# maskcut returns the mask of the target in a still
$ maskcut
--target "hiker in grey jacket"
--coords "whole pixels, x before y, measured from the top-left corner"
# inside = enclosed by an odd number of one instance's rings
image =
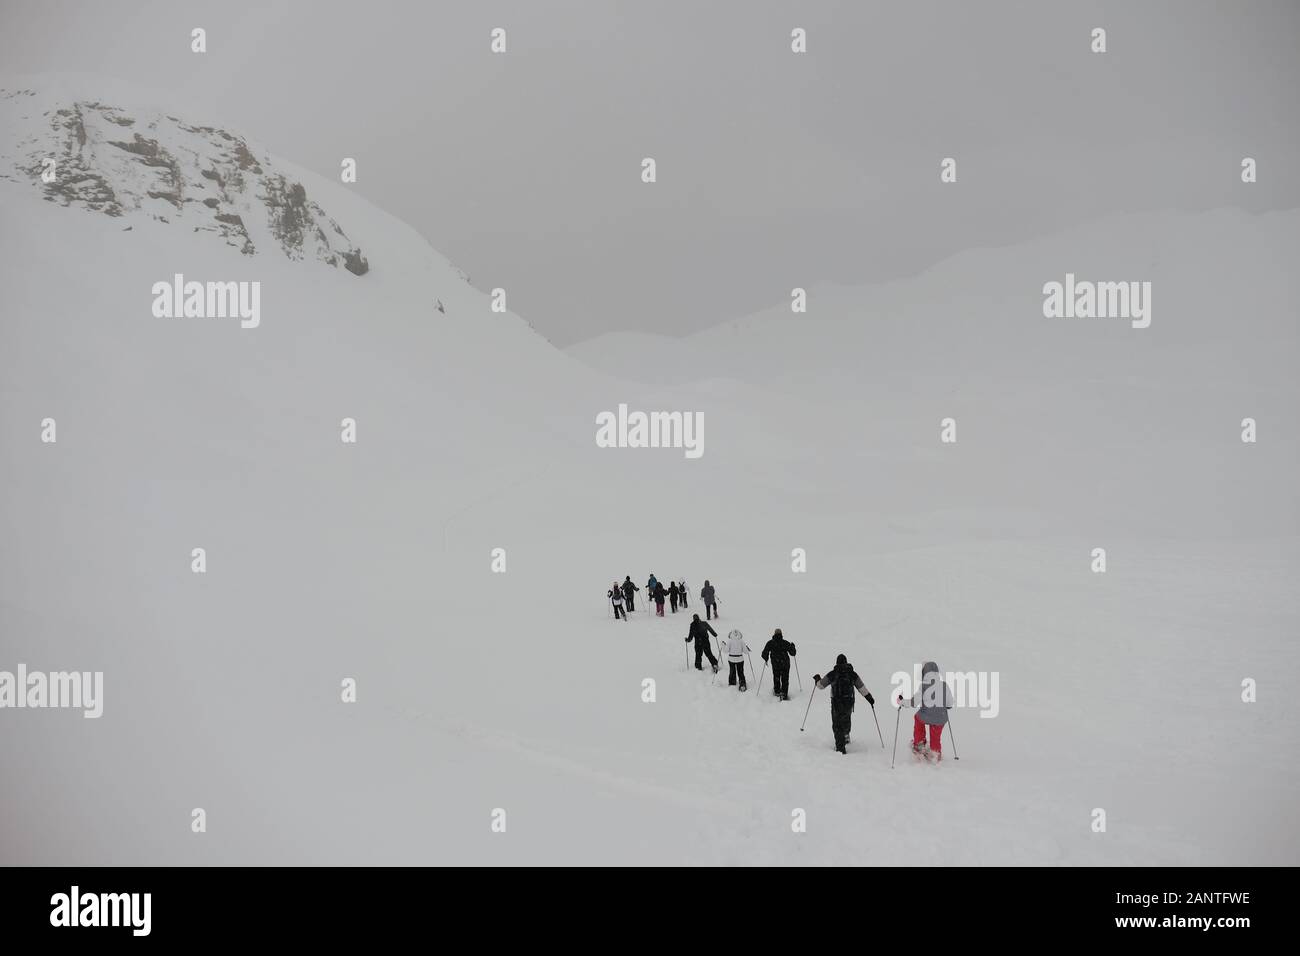
[[[943,680],[936,662],[930,661],[923,664],[921,684],[912,698],[906,700],[900,695],[898,699],[899,706],[920,707],[915,715],[912,751],[919,756],[932,755],[935,760],[942,760],[941,745],[943,728],[948,720],[948,709],[953,706],[953,697],[947,684]],[[930,742],[928,752],[925,748],[925,729],[928,725]]]
[[[705,584],[700,593],[701,598],[705,604],[706,614],[706,621],[717,616],[717,611],[715,590],[707,578]]]

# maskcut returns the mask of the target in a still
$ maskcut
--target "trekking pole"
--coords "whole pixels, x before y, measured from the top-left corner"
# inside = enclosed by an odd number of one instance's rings
[[[760,674],[760,679],[756,687],[756,695],[761,689],[761,684],[766,671],[767,661],[765,660],[762,670]]]
[[[792,658],[795,664],[796,674],[798,679],[800,692],[802,692],[802,684],[797,663],[797,658]]]
[[[956,751],[955,738],[955,734],[953,730],[952,720],[950,714],[951,708],[947,708],[948,716],[948,725],[950,740],[953,747],[954,760],[959,760]]]
[[[874,706],[872,703],[871,707],[873,714],[873,720],[875,721],[882,746],[882,750],[884,747],[883,740],[883,736],[881,732]]]
[[[807,718],[810,711],[812,701],[815,696],[816,686],[814,686],[814,690],[810,695],[808,707],[806,710],[804,721],[800,728],[803,733]]]
[[[684,645],[686,653],[686,664],[685,669],[688,674],[690,667],[690,643],[688,640]]]
[[[893,756],[891,759],[891,771],[894,767],[896,756],[899,723],[899,718],[901,718],[901,705],[896,705],[896,730],[893,751]]]
[[[750,673],[752,677],[752,659],[748,648],[746,644],[745,651],[745,656],[749,663],[750,667]]]

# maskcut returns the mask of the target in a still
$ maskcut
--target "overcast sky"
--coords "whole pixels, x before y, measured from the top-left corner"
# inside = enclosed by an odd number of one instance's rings
[[[964,248],[1021,241],[1100,215],[1157,208],[1289,208],[1299,204],[1300,4],[1293,2],[1004,3],[798,0],[654,0],[391,2],[79,2],[4,0],[0,5],[0,69],[9,73],[68,71],[99,73],[169,91],[196,111],[191,120],[228,123],[278,154],[333,178],[344,155],[359,159],[358,191],[418,229],[483,287],[506,286],[512,308],[558,345],[625,328],[681,335],[788,299],[791,286],[867,282],[910,274]],[[1245,154],[1259,160],[1260,183],[1243,188],[1236,170]],[[939,161],[957,158],[958,184],[939,185]],[[658,183],[642,185],[639,164],[646,155],[658,161]],[[509,53],[489,53],[489,30],[508,30]],[[1090,54],[1089,32],[1105,26],[1110,52]],[[189,31],[207,29],[208,53],[189,53]],[[808,54],[790,53],[790,30],[808,30]]]

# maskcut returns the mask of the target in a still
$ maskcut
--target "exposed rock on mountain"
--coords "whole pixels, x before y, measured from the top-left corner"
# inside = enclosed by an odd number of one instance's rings
[[[248,256],[277,248],[291,260],[318,260],[360,276],[370,270],[367,258],[339,224],[313,200],[301,182],[277,169],[271,157],[225,129],[188,124],[176,116],[160,112],[129,112],[121,107],[96,100],[63,100],[32,89],[0,89],[0,123],[6,134],[0,141],[0,179],[32,182],[50,201],[123,218],[144,217],[187,225],[197,232],[210,232]]]

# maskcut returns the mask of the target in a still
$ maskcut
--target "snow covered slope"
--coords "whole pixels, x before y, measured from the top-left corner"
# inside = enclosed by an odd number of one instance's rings
[[[1292,806],[1300,775],[1279,755],[1298,743],[1284,678],[1298,668],[1294,339],[1279,266],[1299,252],[1292,215],[1250,221],[1225,214],[1149,228],[1166,238],[1152,330],[1050,326],[1018,312],[1030,248],[989,251],[873,295],[879,316],[845,292],[845,311],[792,324],[775,314],[708,333],[677,353],[681,384],[629,382],[619,361],[591,372],[504,314],[405,224],[239,137],[261,168],[230,201],[253,224],[251,255],[203,204],[148,196],[156,169],[106,140],[127,116],[186,171],[222,163],[223,127],[172,109],[174,122],[93,84],[66,97],[3,82],[49,107],[4,122],[0,227],[0,666],[105,671],[104,717],[31,710],[0,712],[7,803],[0,858],[13,863],[1063,863],[1295,863],[1300,847]],[[934,767],[889,764],[868,709],[859,706],[848,757],[833,753],[824,694],[799,732],[812,678],[844,651],[875,693],[885,744],[892,744],[889,676],[931,657],[946,670],[999,672],[999,716],[961,709],[953,718],[960,761]],[[775,626],[798,645],[802,688],[789,703],[728,690],[686,666],[684,616],[613,622],[603,596],[611,578],[650,573],[718,584],[723,631],[740,626],[756,653]],[[596,448],[593,416],[618,405],[705,413],[706,454]],[[152,315],[150,286],[179,272],[192,279],[262,282],[262,324]],[[121,215],[49,191],[27,171],[42,151],[71,149],[58,110],[87,101],[85,167],[112,187]],[[279,236],[265,178],[300,185],[329,246]],[[1170,287],[1214,266],[1242,280],[1231,303],[1222,284]],[[1100,228],[1074,268],[1082,274],[1118,239]],[[1040,263],[1050,277],[1078,236],[1060,238]],[[1243,415],[1259,417],[1262,441],[1244,446],[1236,436]],[[939,418],[957,415],[959,444],[939,446]],[[1240,703],[1245,677],[1260,680],[1259,703]],[[790,573],[792,548],[808,550],[808,573]],[[1096,546],[1110,552],[1105,576],[1088,569]],[[342,678],[357,679],[357,704],[339,701]],[[208,833],[190,832],[192,808],[208,811]],[[1108,809],[1108,833],[1090,831],[1093,808]],[[344,417],[357,420],[357,443],[339,441]],[[808,833],[791,833],[793,809],[808,811]],[[193,548],[206,548],[207,573],[191,573]],[[43,419],[57,420],[58,442],[40,442]],[[356,276],[344,258],[357,249],[370,267]],[[508,811],[507,834],[489,828],[496,807]],[[493,548],[506,550],[507,573],[492,573]]]

